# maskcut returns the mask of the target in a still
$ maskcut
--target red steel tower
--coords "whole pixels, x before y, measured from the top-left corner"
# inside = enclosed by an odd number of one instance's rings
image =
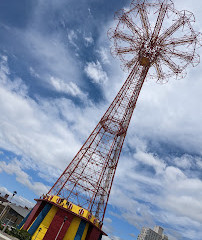
[[[123,63],[124,69],[130,70],[129,75],[122,87],[104,115],[79,151],[45,197],[50,201],[50,196],[58,196],[58,203],[65,201],[69,204],[73,203],[92,214],[99,223],[99,227],[101,228],[118,162],[128,127],[142,87],[146,77],[155,78],[157,82],[162,83],[166,82],[170,76],[174,75],[178,78],[184,77],[184,71],[188,64],[196,65],[199,61],[199,57],[195,52],[198,41],[199,34],[194,31],[191,24],[194,20],[193,14],[187,11],[179,11],[175,10],[172,1],[148,1],[134,0],[131,5],[129,10],[121,10],[117,12],[115,17],[118,22],[117,27],[109,30],[109,38],[114,41],[114,47],[112,50],[112,55],[119,56]]]
[[[174,9],[171,1],[166,1],[155,3],[136,0],[132,2],[130,11],[121,10],[115,15],[119,22],[116,28],[109,31],[109,37],[114,40],[115,46],[113,50],[113,54],[119,55],[124,62],[124,66],[132,70],[121,89],[108,109],[96,127],[77,154],[48,193],[58,195],[87,209],[94,214],[99,220],[103,220],[111,188],[123,144],[132,115],[143,84],[150,68],[155,66],[157,75],[156,80],[161,82],[168,79],[169,75],[175,73],[178,78],[181,77],[184,69],[189,63],[198,63],[198,57],[195,53],[197,39],[197,35],[192,28],[190,23],[193,19],[193,15],[189,12],[184,11],[179,12]],[[167,29],[163,28],[162,24],[166,19],[166,15],[175,14],[175,22]],[[148,17],[148,13],[152,14],[152,11],[158,11],[158,16],[153,31],[152,31]],[[184,35],[173,38],[172,35],[182,27]],[[165,69],[162,65],[163,64],[172,71],[165,73]],[[184,47],[185,51],[183,52],[180,47]],[[141,23],[140,27],[136,24]],[[179,36],[182,33],[178,32]]]

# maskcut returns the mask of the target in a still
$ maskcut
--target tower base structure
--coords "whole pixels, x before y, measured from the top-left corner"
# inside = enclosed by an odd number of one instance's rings
[[[19,229],[23,229],[29,232],[32,236],[32,240],[96,240],[100,240],[102,237],[102,235],[106,235],[101,229],[103,224],[97,220],[89,211],[78,206],[68,201],[57,196],[52,196],[46,195],[39,199],[35,199],[37,203],[33,209],[21,223],[18,227]]]

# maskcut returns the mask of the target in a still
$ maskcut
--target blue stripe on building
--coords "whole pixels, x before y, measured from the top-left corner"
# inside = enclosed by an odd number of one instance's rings
[[[33,209],[32,207],[32,209],[27,215],[21,222],[17,227],[19,229],[23,226],[26,221],[31,213]]]
[[[82,219],[80,223],[80,224],[75,237],[74,240],[81,240],[83,235],[84,230],[86,226],[86,221],[85,223]]]
[[[51,205],[47,203],[36,219],[28,231],[31,235],[33,235],[43,220],[51,208],[52,207]]]

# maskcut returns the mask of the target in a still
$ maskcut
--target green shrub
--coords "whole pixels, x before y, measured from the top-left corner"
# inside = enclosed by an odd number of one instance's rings
[[[10,234],[10,229],[9,231],[8,226],[5,231],[5,233]]]
[[[27,231],[22,229],[23,230],[15,229],[17,228],[12,228],[12,229],[9,234],[21,240],[31,240],[31,236]]]

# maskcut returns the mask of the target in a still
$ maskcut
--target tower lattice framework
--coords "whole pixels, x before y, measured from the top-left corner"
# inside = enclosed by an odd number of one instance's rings
[[[103,221],[114,177],[121,151],[128,128],[137,100],[146,77],[147,76],[155,78],[158,82],[162,83],[166,82],[168,78],[174,74],[179,78],[184,77],[184,71],[188,64],[196,65],[199,61],[199,57],[195,52],[198,41],[199,34],[194,31],[191,24],[194,20],[193,14],[186,11],[179,11],[175,10],[172,1],[156,1],[150,2],[137,0],[132,2],[129,10],[121,10],[117,12],[115,17],[118,22],[116,28],[110,29],[109,36],[114,42],[113,55],[119,56],[123,63],[124,68],[130,70],[130,74],[108,109],[82,147],[48,193],[49,194],[57,195],[86,209],[92,213],[98,220]]]

